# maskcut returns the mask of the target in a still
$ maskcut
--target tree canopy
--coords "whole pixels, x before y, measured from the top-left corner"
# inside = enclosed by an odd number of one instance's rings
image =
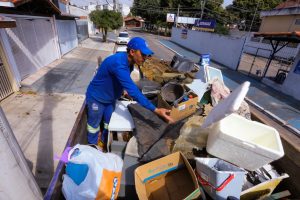
[[[95,24],[97,28],[102,29],[103,35],[103,41],[106,42],[108,29],[109,30],[114,30],[120,28],[123,24],[123,19],[121,13],[115,11],[107,10],[94,10],[96,11],[92,11],[89,16],[90,16],[91,21]]]
[[[200,18],[201,14],[201,4],[205,1],[205,5],[203,15],[203,19],[215,19],[219,27],[224,25],[237,23],[238,24],[243,24],[244,26],[243,30],[250,30],[250,25],[252,30],[258,30],[260,23],[259,13],[263,10],[269,10],[273,9],[284,0],[233,0],[233,3],[225,8],[222,7],[224,0],[134,0],[132,9],[131,10],[134,15],[143,17],[148,22],[152,24],[157,24],[158,22],[161,24],[166,21],[166,13],[172,13],[177,14],[177,10],[179,6],[179,16],[194,17]],[[253,24],[251,25],[252,20],[253,20]]]
[[[274,9],[277,5],[285,1],[283,0],[234,0],[232,4],[226,7],[227,12],[231,14],[231,20],[235,21],[237,23],[241,23],[241,21],[244,25],[244,29],[248,31],[249,31],[250,27],[251,27],[251,31],[257,31],[259,28],[261,21],[259,15],[260,12],[266,10],[270,10]],[[252,27],[251,25],[253,19],[253,22]]]

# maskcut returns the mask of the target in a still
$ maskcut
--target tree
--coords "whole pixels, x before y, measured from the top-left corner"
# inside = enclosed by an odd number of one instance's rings
[[[166,21],[166,17],[167,13],[177,13],[177,9],[179,5],[180,7],[179,11],[179,16],[190,17],[200,17],[201,13],[201,0],[151,0],[153,1],[147,0],[134,0],[132,10],[133,14],[145,18],[147,23],[161,27],[171,28],[172,24],[168,23],[161,23]],[[218,24],[222,25],[226,25],[227,23],[226,17],[227,13],[221,5],[223,4],[223,0],[206,0],[204,12],[203,19],[216,19]]]
[[[92,11],[89,16],[90,16],[91,21],[95,24],[97,28],[102,29],[103,37],[103,42],[106,42],[107,40],[107,34],[108,30],[114,30],[120,28],[123,24],[123,19],[121,13],[109,10],[94,10],[96,11]]]
[[[257,31],[259,28],[261,21],[259,17],[259,15],[260,11],[269,10],[273,9],[279,4],[285,0],[234,0],[232,4],[232,5],[227,6],[226,9],[231,15],[236,22],[239,23],[243,22],[244,30],[249,31]],[[256,9],[256,14],[255,12]],[[251,25],[252,22],[252,26]]]

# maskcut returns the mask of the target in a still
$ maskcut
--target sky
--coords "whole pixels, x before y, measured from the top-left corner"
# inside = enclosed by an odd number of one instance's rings
[[[76,4],[77,6],[81,6],[88,5],[88,2],[96,2],[98,1],[100,3],[106,3],[106,0],[70,0],[71,2]],[[128,6],[132,6],[133,0],[119,0],[119,3],[127,4]],[[231,1],[233,0],[224,0],[224,2],[223,6],[225,7],[233,2]],[[111,3],[114,1],[112,0],[108,0],[109,3]]]
[[[231,4],[233,0],[224,0],[224,2],[223,6],[225,7]]]

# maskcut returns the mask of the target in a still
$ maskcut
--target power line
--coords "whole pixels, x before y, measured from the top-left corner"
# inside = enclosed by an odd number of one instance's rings
[[[113,8],[113,6],[107,1],[109,0],[106,0],[106,2],[109,6]]]

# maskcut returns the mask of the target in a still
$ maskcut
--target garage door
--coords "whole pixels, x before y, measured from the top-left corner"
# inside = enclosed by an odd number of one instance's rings
[[[0,101],[12,93],[13,93],[13,90],[7,73],[3,62],[2,63],[2,59],[0,55]]]
[[[59,42],[61,53],[63,55],[70,51],[76,47],[78,46],[78,41],[77,36],[76,25],[75,20],[57,20],[57,26]]]
[[[39,69],[49,64],[55,60],[59,57],[55,43],[55,39],[51,21],[47,18],[26,18],[28,19],[20,18],[16,18],[17,27],[15,28],[6,29],[9,40],[16,63],[18,69],[22,79],[23,79],[35,72]]]

